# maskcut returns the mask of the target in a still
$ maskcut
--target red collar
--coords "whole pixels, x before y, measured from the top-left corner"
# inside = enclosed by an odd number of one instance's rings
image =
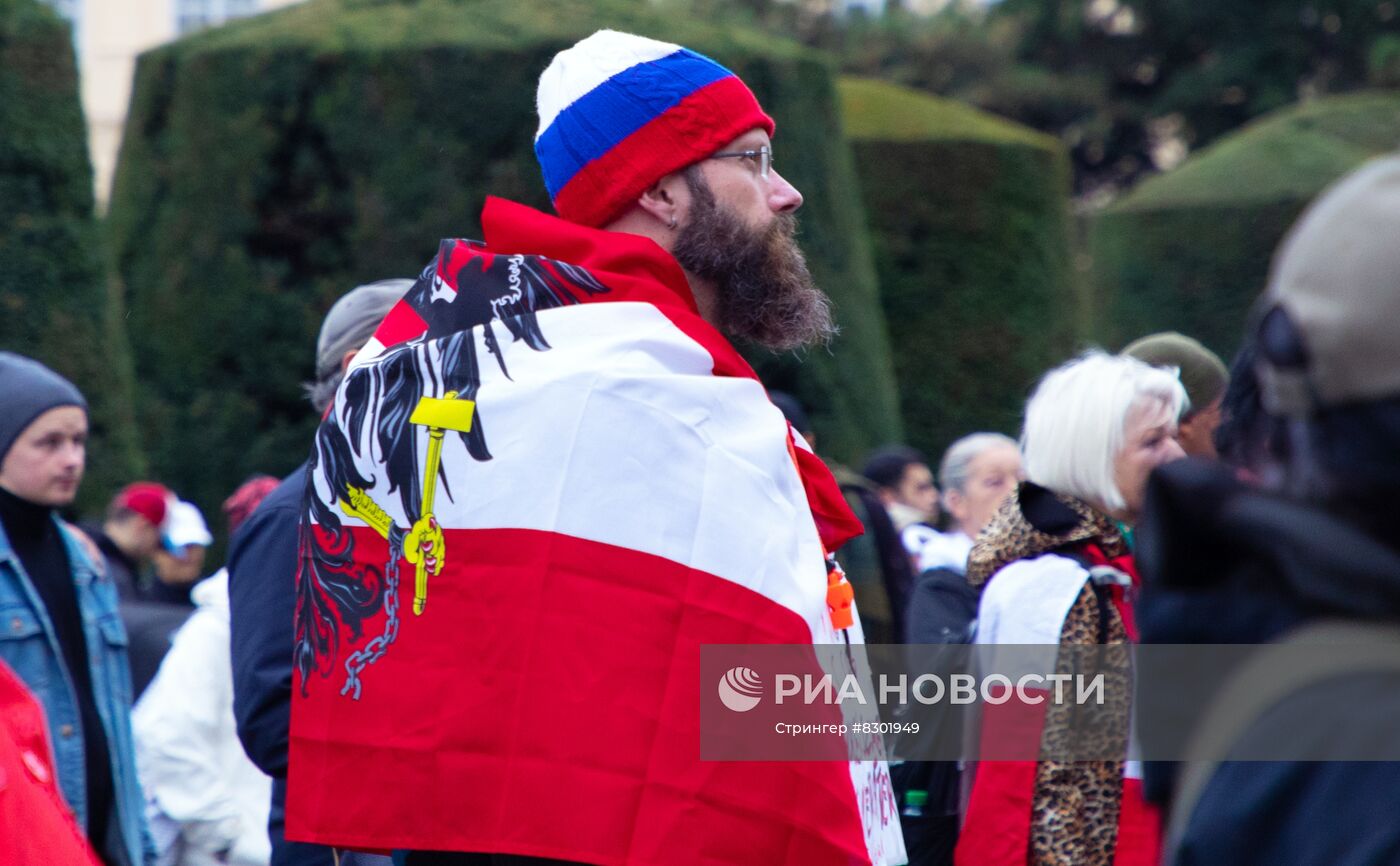
[[[592,228],[558,218],[521,204],[489,195],[481,216],[484,239],[493,253],[538,255],[579,266],[598,276],[606,284],[608,274],[646,277],[668,288],[688,310],[698,316],[699,312],[684,272],[674,258],[651,239],[636,235]]]

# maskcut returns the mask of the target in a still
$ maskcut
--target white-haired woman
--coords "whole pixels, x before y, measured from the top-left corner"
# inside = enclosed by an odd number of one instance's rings
[[[976,640],[977,644],[1056,644],[1064,646],[1126,643],[1136,638],[1130,599],[1138,578],[1132,555],[1132,529],[1141,508],[1148,476],[1154,467],[1184,456],[1174,437],[1186,396],[1174,373],[1127,357],[1090,352],[1046,374],[1027,405],[1021,446],[1027,479],[1003,505],[979,537],[969,558],[968,582],[982,588]],[[1158,818],[1141,795],[1140,767],[1124,759],[1083,761],[985,762],[977,770],[957,851],[959,866],[1020,863],[1113,866],[1158,862]],[[1061,727],[1070,710],[1047,704],[1041,746]],[[1111,734],[1127,748],[1126,712],[1122,729]],[[1116,690],[1117,699],[1127,700],[1126,690]]]
[[[1020,451],[1014,439],[999,433],[981,432],[961,437],[947,449],[940,464],[939,475],[944,511],[952,518],[948,533],[940,533],[920,550],[918,575],[908,606],[905,633],[907,643],[950,643],[963,642],[976,612],[979,590],[968,585],[965,577],[968,559],[976,538],[1024,476]]]

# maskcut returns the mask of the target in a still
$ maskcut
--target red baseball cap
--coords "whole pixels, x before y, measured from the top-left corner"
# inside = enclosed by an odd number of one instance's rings
[[[114,499],[116,505],[141,515],[156,527],[160,527],[166,519],[169,501],[173,498],[173,493],[161,484],[153,482],[135,482],[123,488]]]

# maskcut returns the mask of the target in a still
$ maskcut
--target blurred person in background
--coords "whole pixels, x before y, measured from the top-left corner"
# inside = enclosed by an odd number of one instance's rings
[[[878,497],[889,513],[897,530],[903,535],[909,527],[919,525],[934,526],[939,517],[938,502],[939,494],[926,458],[921,452],[907,446],[894,445],[877,449],[867,457],[862,474],[875,485]],[[916,554],[919,547],[918,540],[910,540],[911,554]]]
[[[980,593],[966,582],[967,562],[977,536],[1024,477],[1019,447],[1014,440],[1000,433],[975,433],[957,440],[945,453],[940,466],[939,480],[943,488],[944,509],[951,519],[950,531],[927,543],[921,551],[918,577],[909,604],[905,639],[911,643],[950,643],[968,640]]]
[[[336,858],[329,847],[285,841],[283,834],[292,675],[295,580],[299,565],[297,532],[308,465],[304,463],[272,489],[231,537],[227,567],[234,711],[238,736],[250,760],[273,780],[267,829],[270,840],[272,866],[332,866]],[[315,349],[315,379],[305,386],[307,397],[317,415],[324,415],[344,377],[345,370],[387,314],[414,282],[407,279],[388,279],[356,287],[335,302],[322,321]],[[342,856],[341,866],[352,862]]]
[[[1217,749],[1179,768],[1180,778],[1155,787],[1172,792],[1167,861],[1176,866],[1286,866],[1323,863],[1338,866],[1400,862],[1400,830],[1392,805],[1400,800],[1400,763],[1393,760],[1400,699],[1400,477],[1400,344],[1394,328],[1400,317],[1400,244],[1400,156],[1374,160],[1333,186],[1305,211],[1276,252],[1266,290],[1257,305],[1249,333],[1259,404],[1243,412],[1250,477],[1242,480],[1232,469],[1187,460],[1154,473],[1142,536],[1144,591],[1139,611],[1144,641],[1159,643],[1283,643],[1306,649],[1316,666],[1224,685],[1211,712],[1185,722],[1216,735]],[[1313,760],[1230,761],[1233,750],[1278,729],[1279,719],[1292,725],[1289,743],[1311,743]],[[1365,670],[1327,648],[1338,645],[1377,652]],[[1316,753],[1331,749],[1348,760],[1321,760]]]
[[[161,546],[153,554],[153,577],[145,591],[145,597],[152,600],[185,605],[191,605],[191,589],[204,573],[205,554],[213,538],[201,511],[190,502],[179,500],[171,506],[166,526],[162,533]]]
[[[795,396],[782,391],[769,390],[769,398],[774,405],[780,409],[786,419],[815,453],[817,438],[806,410]]]
[[[267,830],[272,781],[247,758],[236,735],[229,640],[228,574],[222,569],[194,586],[191,595],[197,610],[179,630],[155,677],[135,707],[132,718],[138,767],[148,803],[148,813],[159,856],[158,866],[210,866],[227,863],[236,866],[267,866],[271,851]],[[231,535],[279,483],[268,475],[247,480],[223,504]],[[177,541],[184,540],[177,511],[169,534]]]
[[[850,541],[842,547],[839,558],[853,591],[868,643],[902,643],[902,623],[893,621],[891,597],[913,581],[909,561],[892,522],[872,482],[845,466],[827,461],[849,505],[865,527],[865,534]],[[815,452],[816,436],[804,407],[795,397],[785,392],[769,390],[769,398]]]
[[[878,563],[883,580],[883,598],[867,590],[860,598],[863,622],[869,624],[868,638],[872,642],[903,642],[908,600],[913,586],[917,559],[924,545],[940,536],[934,525],[938,518],[938,492],[925,456],[914,448],[891,444],[868,454],[859,478],[853,480],[841,473],[837,476],[848,499],[858,501],[852,506],[866,527],[868,542],[858,538],[846,558],[858,559],[866,549]]]
[[[140,481],[127,485],[112,498],[101,523],[84,523],[81,527],[96,544],[103,557],[105,572],[117,588],[122,600],[141,598],[143,573],[161,548],[163,531],[172,505],[176,500],[175,494],[163,485],[154,482]]]
[[[1137,585],[1131,529],[1140,516],[1150,470],[1184,456],[1173,435],[1187,395],[1173,372],[1126,357],[1090,352],[1046,374],[1026,405],[1022,444],[1026,478],[979,535],[969,557],[967,581],[980,592],[976,644],[1027,644],[1069,647],[1127,643],[1137,640],[1131,597]],[[1068,762],[1060,760],[982,762],[976,769],[955,858],[960,866],[1021,863],[1120,866],[1157,863],[1159,840],[1158,814],[1142,797],[1140,764],[1129,760],[1129,672],[1124,669],[1121,688],[1110,688],[1108,700],[1123,708],[1121,730],[1107,732],[1108,743],[1123,759]],[[1073,705],[1047,704],[1041,732],[1065,730]],[[983,709],[983,732],[994,729],[989,718],[1026,711],[1013,702]]]
[[[129,653],[134,699],[140,699],[170,648],[173,636],[191,614],[190,587],[201,577],[205,551],[213,538],[198,508],[167,491],[169,496],[158,547],[150,556],[151,568],[135,576],[129,595],[120,601],[120,612],[129,637]]]
[[[1178,424],[1177,440],[1187,456],[1213,458],[1217,455],[1213,436],[1221,420],[1221,406],[1229,380],[1229,372],[1218,356],[1196,340],[1176,332],[1164,332],[1143,337],[1124,348],[1121,352],[1153,366],[1175,368],[1188,397],[1188,403]]]
[[[59,790],[103,862],[109,866],[141,866],[151,849],[136,773],[129,716],[131,689],[124,630],[117,611],[117,589],[91,561],[56,513],[74,501],[84,472],[88,423],[85,399],[74,385],[34,359],[0,351],[0,657],[42,704],[52,743]]]
[[[864,527],[864,533],[843,546],[838,556],[852,586],[867,641],[871,643],[903,643],[904,602],[913,583],[913,564],[900,536],[900,532],[885,503],[887,499],[879,485],[864,475],[841,465],[832,465],[832,471],[849,506]]]
[[[920,555],[921,570],[909,602],[905,634],[908,644],[969,643],[975,622],[979,593],[966,580],[967,559],[980,532],[1023,478],[1020,451],[1015,441],[1003,434],[986,432],[963,436],[947,449],[941,462],[939,476],[945,513],[951,518],[951,530],[925,545]],[[890,771],[902,803],[908,805],[911,791],[923,794],[922,817],[902,821],[911,866],[946,866],[953,863],[961,808],[960,771],[957,761],[908,761]]]

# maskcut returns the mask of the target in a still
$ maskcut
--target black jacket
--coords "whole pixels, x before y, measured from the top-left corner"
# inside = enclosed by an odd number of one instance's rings
[[[909,601],[905,627],[906,642],[912,644],[950,644],[970,642],[970,627],[976,618],[981,589],[971,587],[963,573],[949,568],[937,568],[924,571],[917,579]]]
[[[1400,623],[1400,556],[1389,546],[1329,514],[1244,487],[1220,466],[1183,460],[1155,471],[1149,486],[1144,518],[1139,527],[1137,560],[1144,582],[1137,615],[1143,643],[1262,643],[1277,640],[1298,625],[1323,618],[1378,623]],[[1400,862],[1400,822],[1395,822],[1393,804],[1400,801],[1400,762],[1226,762],[1217,768],[1190,811],[1175,866],[1243,866],[1323,864],[1342,866]],[[1332,735],[1352,742],[1391,738],[1400,712],[1400,692],[1394,676],[1374,675],[1341,679],[1291,696],[1278,709],[1287,717],[1289,702],[1336,710]],[[1158,764],[1147,766],[1148,795],[1166,804],[1172,800],[1175,765]],[[1270,724],[1269,716],[1259,717],[1250,732]]]

